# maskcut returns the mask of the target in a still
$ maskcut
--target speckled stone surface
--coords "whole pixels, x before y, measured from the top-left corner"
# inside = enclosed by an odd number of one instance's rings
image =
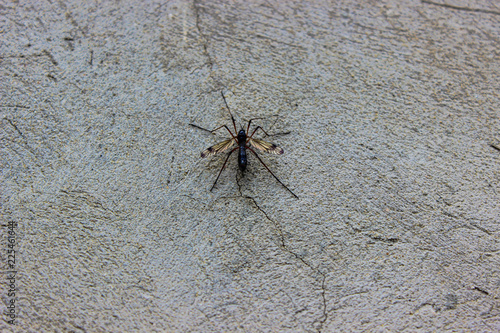
[[[492,1],[238,1],[201,1],[3,2],[0,11],[0,61],[2,265],[7,266],[8,222],[16,222],[16,326],[0,321],[0,331],[41,332],[361,332],[500,331],[500,110],[500,7]],[[259,154],[272,171],[300,198],[295,200],[250,154],[248,170],[242,176],[233,155],[212,192],[211,188],[226,154],[202,160],[199,152],[229,136],[224,129],[213,135],[188,125],[192,123],[208,129],[232,124],[220,92],[224,92],[238,127],[253,117],[269,134],[291,132],[268,139],[285,150],[284,155]],[[2,313],[11,299],[2,286]]]

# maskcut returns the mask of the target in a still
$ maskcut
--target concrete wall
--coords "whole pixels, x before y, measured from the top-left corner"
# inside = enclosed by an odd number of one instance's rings
[[[2,313],[14,298],[16,326],[0,321],[0,330],[23,332],[328,332],[464,331],[491,332],[500,331],[499,189],[500,173],[499,66],[500,7],[492,1],[388,1],[196,1],[192,2],[112,1],[91,2],[65,1],[2,2],[0,16],[0,62],[2,263],[14,276],[15,297],[8,296],[8,272],[2,276]],[[213,135],[188,124],[211,129],[225,124],[233,128],[220,91],[224,94],[239,127],[252,117],[269,134],[291,132],[266,139],[285,149],[284,155],[259,154],[266,164],[297,196],[296,200],[250,153],[248,170],[242,176],[233,154],[213,191],[209,191],[224,161],[226,153],[201,160],[200,151],[230,136],[224,128]],[[16,264],[8,266],[7,244],[14,244]]]

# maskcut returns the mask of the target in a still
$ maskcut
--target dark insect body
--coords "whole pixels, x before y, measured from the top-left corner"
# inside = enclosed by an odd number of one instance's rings
[[[224,94],[221,92],[224,102],[229,113],[235,130],[234,134],[225,124],[213,130],[208,130],[193,124],[189,125],[212,133],[224,127],[230,134],[231,138],[218,143],[208,148],[201,153],[202,158],[226,151],[236,143],[238,147],[232,149],[227,156],[225,161],[210,191],[212,191],[216,184],[229,158],[234,151],[238,149],[238,163],[239,169],[243,172],[245,171],[248,163],[247,160],[247,149],[252,152],[273,177],[295,197],[298,198],[286,185],[281,182],[267,166],[258,155],[253,148],[255,148],[261,151],[273,154],[283,154],[283,149],[269,142],[260,139],[252,138],[259,128],[267,137],[268,135],[261,126],[257,126],[253,131],[251,135],[247,136],[252,121],[260,118],[254,118],[249,120],[246,131],[242,127],[241,131],[237,131],[235,121],[226,101]]]
[[[247,139],[245,131],[243,129],[239,131],[237,138],[239,147],[238,164],[239,168],[242,172],[245,171],[247,165],[246,144]]]

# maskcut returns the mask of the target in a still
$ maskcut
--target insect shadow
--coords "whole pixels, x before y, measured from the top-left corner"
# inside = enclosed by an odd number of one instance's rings
[[[236,144],[238,145],[230,151],[227,156],[224,163],[221,168],[215,181],[210,190],[212,191],[221,175],[226,165],[229,158],[234,151],[238,150],[238,164],[239,168],[243,173],[246,169],[247,165],[247,149],[252,152],[272,176],[298,200],[298,196],[289,189],[269,168],[262,160],[253,148],[255,148],[263,152],[279,155],[283,154],[284,150],[272,143],[259,139],[253,137],[259,128],[266,136],[270,136],[260,125],[255,128],[250,136],[246,135],[249,133],[251,122],[258,119],[264,119],[262,118],[253,118],[249,120],[246,131],[242,127],[240,131],[237,130],[235,120],[230,110],[223,92],[221,90],[221,94],[232,121],[234,129],[234,134],[225,124],[212,130],[208,130],[192,123],[190,125],[196,128],[213,133],[222,128],[224,128],[230,133],[231,137],[208,148],[201,153],[201,158],[203,158],[223,152],[231,148]],[[282,134],[289,134],[287,133],[279,133]]]

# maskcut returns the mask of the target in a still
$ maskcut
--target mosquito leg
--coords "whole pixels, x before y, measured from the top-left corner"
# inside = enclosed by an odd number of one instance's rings
[[[258,159],[263,165],[271,174],[275,179],[291,193],[294,197],[298,199],[298,196],[289,189],[286,185],[282,183],[266,165],[261,159],[255,151],[249,147],[247,147]]]
[[[269,136],[269,135],[261,126],[257,126],[250,136],[249,139],[251,139],[257,130],[260,129],[267,135],[265,136]]]
[[[238,131],[235,124],[235,120],[230,110],[225,97],[223,93],[223,91],[221,91],[221,94],[227,109],[228,110],[231,117],[232,122],[234,127],[235,133],[238,133]]]
[[[252,138],[253,136],[257,130],[257,129],[261,129],[266,135],[266,137],[269,137],[281,135],[286,135],[291,133],[290,131],[286,132],[272,134],[270,135],[266,132],[264,131],[262,127],[258,126],[253,132],[250,136],[249,138]]]
[[[188,124],[196,128],[209,132],[213,133],[218,130],[224,127],[236,141],[237,138],[235,136],[229,129],[226,125],[223,125],[213,130],[209,130],[201,127],[197,125],[189,123],[191,124]]]
[[[290,134],[291,133],[290,131],[286,132],[272,134],[270,135],[267,133],[261,128],[261,130],[263,130],[267,137],[268,136],[274,136]],[[256,118],[250,119],[248,124],[246,133],[249,134],[250,134],[249,131],[251,121],[259,119],[265,119],[267,118],[258,117],[260,118]],[[271,117],[279,117],[279,115],[277,114],[273,115],[269,116]],[[276,122],[279,119],[276,119],[276,120],[271,127],[273,127]],[[257,129],[257,127],[254,131],[254,133]],[[253,134],[251,135],[252,137],[253,135]]]
[[[246,133],[250,133],[249,132],[250,125],[253,120],[264,119],[266,118],[259,117],[257,118],[253,118],[249,120],[247,127]]]
[[[271,136],[269,137],[273,136],[286,135],[287,135],[291,133],[291,131],[289,131],[285,132],[278,133],[272,134],[267,136]]]
[[[197,125],[190,123],[188,124],[194,127],[208,132],[213,132],[209,130],[201,127]]]
[[[220,171],[213,185],[210,190],[211,191],[212,191],[216,184],[223,170],[224,169],[227,162],[232,153],[237,149],[238,149],[238,147],[231,150],[231,151],[228,155],[221,169],[220,170]]]
[[[211,131],[212,133],[222,128],[223,127],[227,130],[234,139],[237,140],[236,136],[234,136],[236,135],[232,133],[226,125],[223,125]],[[237,133],[237,132],[238,131],[234,132]]]
[[[282,135],[290,134],[291,133],[290,131],[281,133],[277,133],[269,135],[262,127],[259,126],[255,128],[255,129],[252,133],[247,139],[246,143],[247,143],[251,140],[253,136],[259,128],[260,129],[266,134],[266,137],[268,137]],[[247,132],[248,134],[248,129]]]
[[[247,127],[246,133],[248,134],[250,138],[252,138],[256,131],[260,128],[266,135],[266,137],[276,136],[281,135],[286,135],[292,133],[289,131],[287,132],[277,133],[269,135],[263,128],[259,126],[256,128],[255,129],[251,135],[249,135],[250,133],[249,134],[250,125],[253,120],[262,119],[267,119],[265,118],[259,117],[257,118],[253,118],[249,120]],[[273,115],[270,117],[279,117],[279,115],[275,114],[277,115]],[[274,126],[275,121],[271,127]]]

